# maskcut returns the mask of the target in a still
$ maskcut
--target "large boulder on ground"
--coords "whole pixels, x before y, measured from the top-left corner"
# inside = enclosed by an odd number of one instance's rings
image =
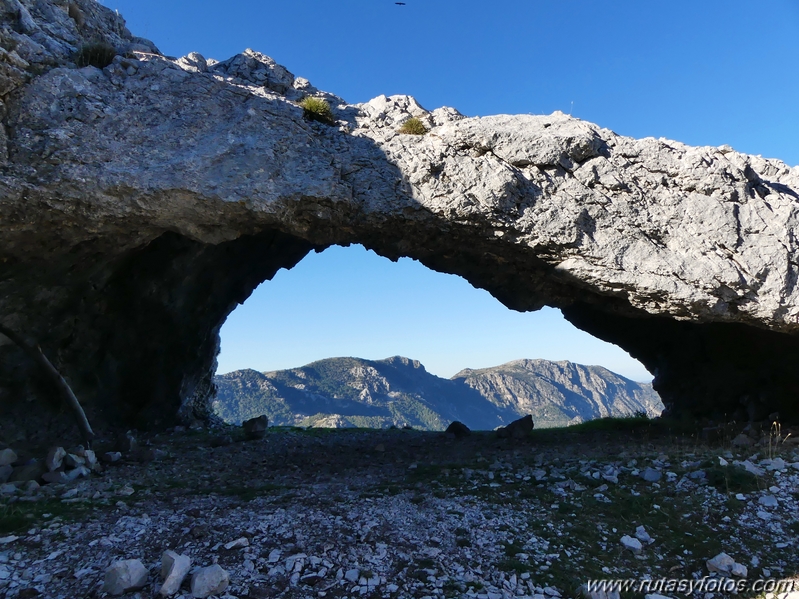
[[[223,593],[229,584],[229,575],[221,566],[216,564],[199,569],[192,575],[191,582],[191,588],[192,596],[196,598],[203,599],[212,595],[217,595]]]
[[[268,424],[268,419],[266,415],[262,415],[251,419],[245,420],[242,424],[246,440],[256,440],[264,438]]]
[[[471,431],[466,425],[459,421],[453,421],[447,428],[445,432],[452,435],[456,438],[462,438],[469,435]]]
[[[527,415],[512,422],[506,426],[497,429],[497,435],[501,438],[521,439],[529,435],[532,431],[534,427],[534,423],[532,415]]]
[[[466,118],[450,107],[428,111],[409,96],[383,96],[355,105],[317,89],[254,50],[215,64],[196,54],[176,59],[160,55],[151,43],[131,35],[114,12],[90,0],[75,0],[83,15],[80,28],[56,0],[40,0],[8,12],[11,23],[0,38],[0,224],[0,312],[3,324],[35,340],[73,385],[91,417],[124,423],[160,426],[209,418],[220,327],[232,309],[281,268],[290,268],[312,250],[358,242],[392,260],[407,255],[438,271],[460,275],[516,311],[555,306],[577,327],[624,349],[655,375],[654,386],[668,408],[741,420],[779,411],[783,420],[799,417],[799,236],[799,169],[776,160],[741,154],[728,147],[694,147],[663,139],[632,139],[561,113]],[[18,348],[0,339],[0,393],[5,417],[34,417],[25,398],[38,393],[31,364]],[[323,98],[331,104],[334,126],[308,120],[296,101],[305,94]],[[75,48],[100,38],[114,48],[102,63],[77,68]],[[411,116],[430,129],[426,135],[401,134],[397,129]]]
[[[171,550],[166,550],[162,556],[162,562],[161,575],[164,581],[159,591],[159,594],[166,597],[174,595],[179,591],[182,584],[191,567],[191,558]]]
[[[141,589],[148,583],[148,570],[139,559],[131,559],[127,560],[120,560],[112,563],[106,570],[102,591],[113,595],[121,595],[130,591]]]

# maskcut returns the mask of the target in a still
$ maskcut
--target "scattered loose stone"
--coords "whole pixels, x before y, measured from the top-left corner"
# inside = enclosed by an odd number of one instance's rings
[[[343,575],[346,580],[354,583],[358,581],[360,576],[360,570],[356,569],[350,569]]]
[[[630,550],[635,554],[641,553],[643,547],[641,541],[635,538],[626,535],[621,538],[621,544],[626,548]]]
[[[249,541],[246,537],[242,537],[230,542],[229,542],[224,545],[225,549],[229,550],[234,549],[241,548],[249,546]]]
[[[85,450],[83,456],[85,460],[85,464],[90,470],[94,471],[98,470],[100,465],[96,456],[95,452],[92,450]]]
[[[175,551],[167,550],[162,554],[162,562],[161,575],[164,581],[158,593],[163,596],[170,596],[176,594],[179,590],[183,582],[191,567],[191,561],[190,557],[176,553]]]
[[[117,448],[120,452],[127,453],[132,453],[136,451],[138,447],[138,443],[133,431],[130,430],[124,433],[120,433],[117,438]]]
[[[79,466],[71,471],[66,472],[66,478],[71,481],[75,480],[79,478],[85,478],[91,475],[91,471],[87,467],[83,466]]]
[[[68,452],[64,458],[63,462],[66,468],[76,468],[85,464],[85,459],[82,457]]]
[[[122,453],[118,452],[107,452],[102,455],[102,459],[107,463],[111,463],[118,462],[122,457]]]
[[[749,460],[746,460],[742,462],[734,462],[735,464],[740,466],[744,468],[748,472],[757,476],[762,476],[766,473],[763,469],[756,466]]]
[[[8,481],[14,470],[12,466],[8,465],[0,466],[0,483],[4,483]]]
[[[637,527],[635,535],[637,539],[644,543],[651,544],[654,540],[648,533],[643,525]]]
[[[725,553],[721,553],[711,559],[706,561],[706,565],[709,572],[716,572],[724,574],[731,574],[742,577],[746,577],[748,573],[747,568],[741,564],[736,563],[734,559]]]
[[[787,465],[785,461],[779,457],[775,457],[777,458],[762,460],[761,465],[765,466],[768,471],[781,471],[786,469]]]
[[[640,473],[641,478],[648,482],[655,482],[660,480],[662,476],[661,472],[655,469],[649,467]]]
[[[126,592],[143,588],[148,583],[148,572],[140,560],[136,559],[130,559],[113,562],[106,570],[103,591],[115,595],[121,595]]]
[[[221,566],[215,564],[198,570],[192,575],[191,582],[191,588],[192,596],[199,599],[204,599],[212,595],[218,595],[225,591],[229,584],[229,575]]]
[[[61,468],[63,461],[67,454],[63,447],[53,447],[49,452],[46,458],[45,463],[47,470],[51,472]]]
[[[447,579],[462,586],[459,597],[541,599],[574,596],[570,588],[546,590],[550,574],[562,575],[565,562],[571,570],[608,565],[607,579],[626,576],[608,556],[614,554],[613,544],[627,528],[617,518],[618,508],[607,502],[610,514],[596,518],[601,555],[582,556],[568,525],[592,496],[610,488],[605,475],[616,475],[622,482],[612,492],[645,496],[652,510],[682,508],[679,529],[706,530],[696,509],[705,508],[719,534],[733,535],[735,551],[752,550],[738,539],[767,538],[779,552],[764,565],[786,568],[795,551],[788,527],[799,504],[792,492],[799,484],[797,472],[766,471],[761,493],[739,494],[743,505],[723,513],[727,494],[703,479],[687,477],[709,457],[699,452],[672,468],[687,475],[667,475],[675,456],[661,456],[647,463],[664,473],[659,485],[646,484],[628,457],[572,457],[558,450],[552,459],[503,443],[474,447],[482,432],[454,444],[439,434],[426,436],[387,431],[328,436],[298,431],[275,430],[276,438],[259,445],[236,444],[220,452],[209,452],[205,443],[187,437],[175,444],[159,435],[154,439],[176,459],[149,469],[129,459],[105,477],[94,477],[67,487],[45,487],[36,493],[41,499],[99,505],[93,516],[77,524],[48,515],[33,519],[22,539],[0,548],[0,595],[7,580],[19,581],[18,589],[38,585],[60,599],[89,595],[90,587],[112,559],[126,553],[149,555],[167,546],[201,564],[217,564],[228,573],[229,586],[216,597],[364,597],[376,592],[384,597],[437,597]],[[625,566],[633,576],[643,576],[663,559],[664,548],[653,544],[644,504],[635,518],[645,523],[620,542],[636,557]],[[357,464],[357,475],[350,470],[329,482],[312,478],[302,480],[302,466],[328,450],[337,451],[341,441],[354,452],[347,465]],[[231,463],[253,477],[247,465],[261,463],[265,454],[280,470],[267,470],[268,493],[245,502],[219,492],[222,484],[258,485],[262,481],[228,476]],[[190,564],[170,583],[166,552],[161,565],[163,585],[145,586],[163,597],[181,596],[181,582]],[[431,477],[433,487],[374,492],[406,475]],[[457,491],[480,489],[509,499],[497,505]],[[27,562],[37,576],[53,578],[40,584],[20,577],[26,566],[16,567],[15,561]],[[497,567],[507,556],[531,570],[512,573]],[[668,556],[678,568],[708,556],[685,557],[679,551]],[[732,562],[723,576],[744,577],[745,567]],[[408,560],[406,547],[419,547],[407,570],[393,567]],[[209,493],[185,493],[185,483],[206,485]],[[19,485],[4,501],[30,500]],[[541,532],[525,526],[531,514],[547,527]],[[216,539],[219,530],[238,531],[240,538]],[[135,485],[137,492],[126,506],[114,495],[132,493]],[[505,543],[518,544],[524,551],[506,555]],[[755,456],[749,462],[765,470],[770,463]],[[775,497],[777,506],[763,505],[760,496]],[[436,493],[439,480],[454,492]],[[173,489],[161,483],[174,477],[180,484]],[[376,443],[386,447],[385,454],[371,454]],[[458,465],[459,455],[479,451]],[[184,578],[182,597],[191,596]],[[69,451],[85,460],[87,452]],[[418,470],[406,470],[411,458]],[[242,455],[243,462],[231,462],[231,457]],[[284,464],[285,446],[292,447]],[[332,515],[328,498],[334,496]],[[155,443],[143,440],[146,449]]]
[[[776,507],[779,505],[778,501],[774,496],[770,495],[763,495],[758,499],[758,503],[766,507]]]

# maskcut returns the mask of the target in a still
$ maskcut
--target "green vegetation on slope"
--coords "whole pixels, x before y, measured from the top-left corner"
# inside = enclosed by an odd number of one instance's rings
[[[603,368],[540,360],[520,360],[489,369],[463,371],[449,380],[428,373],[419,362],[400,357],[376,361],[353,358],[332,358],[315,362],[301,368],[262,373],[251,370],[238,371],[216,377],[219,393],[213,409],[225,422],[236,423],[265,413],[274,425],[381,428],[406,425],[425,430],[443,430],[451,421],[459,420],[474,430],[490,430],[529,413],[533,414],[537,428],[571,425],[601,417],[631,415],[642,410],[653,416],[661,405],[651,386],[630,381]]]

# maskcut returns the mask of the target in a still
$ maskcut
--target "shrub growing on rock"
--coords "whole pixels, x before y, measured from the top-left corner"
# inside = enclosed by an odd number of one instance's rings
[[[335,119],[329,104],[325,99],[308,96],[301,101],[300,105],[303,109],[305,118],[331,125],[335,125]]]
[[[415,117],[411,117],[403,123],[398,132],[402,134],[424,135],[429,131],[421,120]]]
[[[75,57],[75,64],[79,67],[93,66],[97,68],[102,69],[111,64],[117,53],[113,46],[105,42],[91,42],[81,46]]]

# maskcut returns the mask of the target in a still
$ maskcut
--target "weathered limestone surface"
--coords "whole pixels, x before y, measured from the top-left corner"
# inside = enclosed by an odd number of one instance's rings
[[[164,424],[176,418],[203,417],[207,412],[220,327],[229,312],[259,284],[312,251],[334,244],[361,243],[386,257],[412,256],[435,270],[459,274],[518,311],[558,306],[574,325],[623,347],[652,371],[665,404],[699,411],[754,416],[776,409],[799,412],[799,306],[798,273],[799,168],[719,147],[691,147],[665,139],[630,139],[566,115],[465,118],[450,107],[428,112],[408,96],[379,97],[363,105],[349,105],[252,50],[220,63],[195,54],[177,59],[163,57],[149,41],[131,36],[120,17],[91,0],[0,0],[0,321],[40,342],[91,407],[113,420]],[[26,396],[31,366],[8,344],[0,346],[0,386],[7,400]],[[76,68],[73,55],[83,42],[101,38],[120,53],[106,68]],[[335,127],[306,120],[297,102],[307,94],[328,99],[339,122]],[[432,129],[423,137],[396,133],[400,124],[413,115]]]

